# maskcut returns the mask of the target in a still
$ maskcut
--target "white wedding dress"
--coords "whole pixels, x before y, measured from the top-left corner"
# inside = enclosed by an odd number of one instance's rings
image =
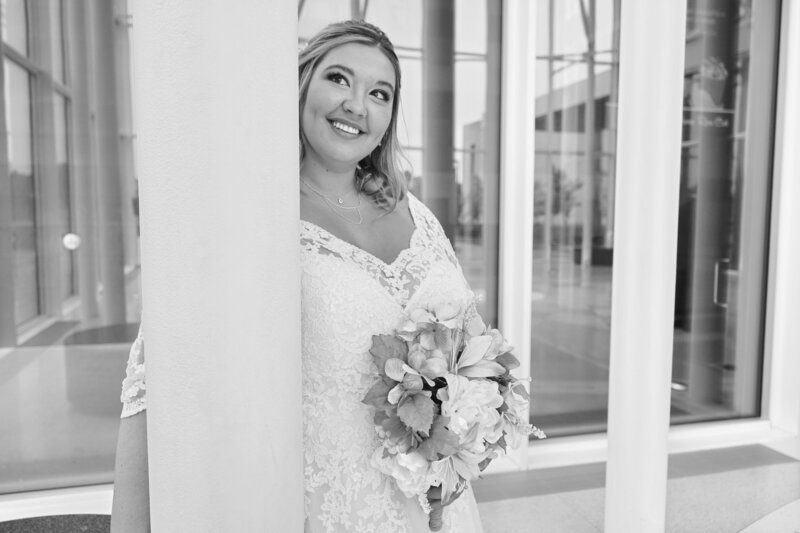
[[[400,325],[406,306],[444,300],[469,302],[473,297],[450,244],[435,217],[419,200],[409,194],[409,208],[416,227],[409,246],[389,264],[309,222],[301,221],[303,402],[306,533],[356,532],[361,533],[411,533],[428,532],[428,517],[422,511],[416,498],[406,498],[392,479],[382,473],[371,464],[373,453],[380,445],[373,422],[373,409],[360,401],[378,377],[369,351],[373,334],[390,334]],[[124,418],[145,408],[145,398],[143,342],[140,335],[132,348],[122,394]],[[470,488],[444,510],[444,531],[451,533],[481,533],[482,529],[473,492]]]

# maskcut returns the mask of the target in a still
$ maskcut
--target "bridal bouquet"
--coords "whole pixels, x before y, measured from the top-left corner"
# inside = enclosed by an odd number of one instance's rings
[[[367,393],[363,402],[376,408],[375,423],[382,445],[373,454],[373,465],[393,478],[406,497],[417,497],[426,513],[431,513],[427,493],[432,487],[440,487],[443,503],[456,496],[494,459],[504,454],[508,446],[519,446],[531,434],[544,439],[544,433],[526,421],[529,396],[523,382],[513,377],[509,371],[520,365],[499,330],[487,328],[471,303],[466,306],[445,302],[436,305],[409,309],[406,313],[406,321],[394,335],[375,335],[370,349],[381,378]]]

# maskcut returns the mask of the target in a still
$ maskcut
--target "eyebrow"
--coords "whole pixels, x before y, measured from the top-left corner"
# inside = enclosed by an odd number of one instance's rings
[[[335,69],[338,69],[343,71],[351,76],[355,77],[355,71],[349,67],[343,65],[337,64],[328,66],[325,70],[325,72]],[[384,86],[390,89],[393,94],[395,90],[393,85],[387,81],[379,80],[375,82],[377,86],[378,85]]]

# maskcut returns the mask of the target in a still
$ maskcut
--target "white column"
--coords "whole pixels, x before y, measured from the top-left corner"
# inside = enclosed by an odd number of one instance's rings
[[[505,336],[514,347],[521,364],[515,373],[520,377],[531,376],[531,307],[533,255],[534,160],[535,114],[536,5],[525,0],[511,0],[503,3],[503,38],[501,143],[499,301],[499,323]],[[523,448],[511,452],[510,456],[513,466],[499,464],[494,469],[525,468],[528,452]],[[535,381],[531,387],[535,395]]]
[[[778,448],[800,459],[800,389],[796,386],[800,379],[800,359],[797,354],[800,343],[800,330],[797,326],[798,318],[797,297],[800,293],[800,241],[796,232],[800,224],[800,182],[800,151],[796,150],[800,142],[800,78],[800,2],[785,2],[782,9],[781,30],[782,36],[778,102],[775,171],[775,186],[773,190],[773,206],[772,231],[770,247],[774,250],[769,299],[771,304],[767,322],[772,325],[768,339],[767,352],[772,354],[767,371],[771,375],[767,410],[773,427],[794,436],[793,442],[783,443]]]
[[[663,532],[665,524],[667,462],[676,252],[685,36],[685,2],[622,2],[617,160],[611,350],[609,388],[608,449],[605,531]]]
[[[297,6],[293,3],[238,0],[234,8],[228,0],[171,0],[134,3],[132,43],[135,81],[134,98],[141,200],[143,299],[147,348],[149,464],[152,526],[155,532],[301,531],[303,527],[302,488],[302,437],[298,221]]]

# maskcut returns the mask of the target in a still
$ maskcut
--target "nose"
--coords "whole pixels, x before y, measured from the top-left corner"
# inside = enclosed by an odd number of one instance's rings
[[[353,92],[349,97],[344,100],[342,105],[345,111],[361,117],[365,117],[367,112],[363,95]]]

